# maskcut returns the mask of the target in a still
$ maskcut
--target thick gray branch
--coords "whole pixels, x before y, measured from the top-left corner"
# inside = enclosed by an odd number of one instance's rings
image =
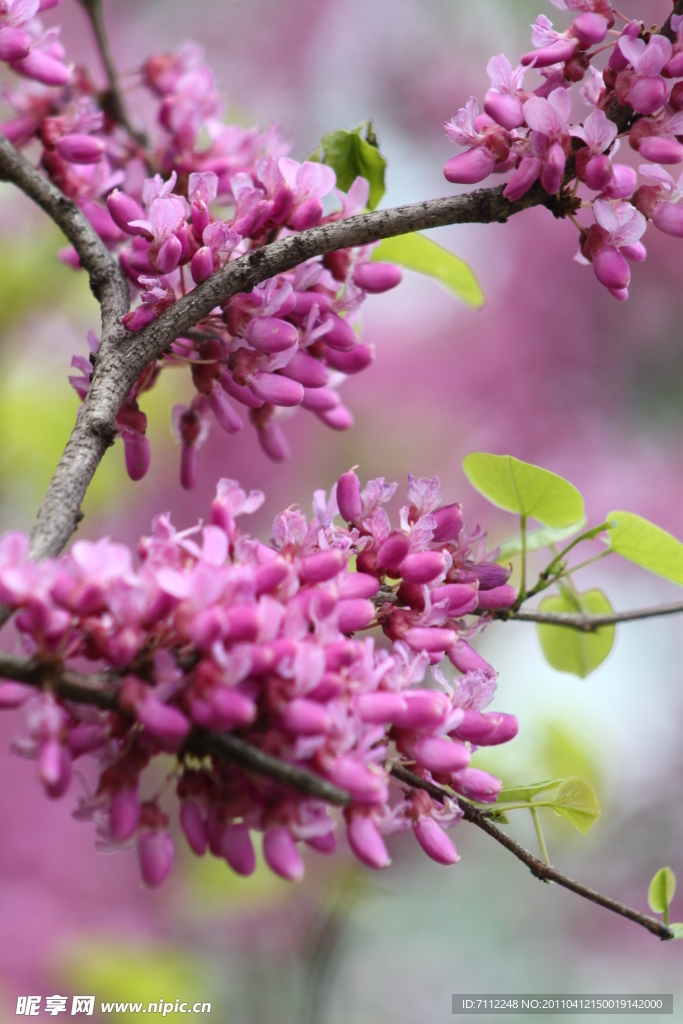
[[[507,217],[536,205],[545,205],[561,216],[563,205],[537,185],[521,199],[513,204],[502,198],[503,187],[359,215],[293,235],[256,250],[232,262],[172,306],[145,329],[133,335],[119,325],[107,334],[98,354],[89,391],[77,425],[53,479],[32,534],[35,557],[57,556],[69,539],[80,519],[80,506],[96,468],[114,435],[116,415],[132,386],[147,365],[161,356],[175,339],[190,330],[216,307],[232,296],[325,253],[427,228],[451,224],[504,222]]]
[[[117,346],[121,329],[120,322],[130,303],[128,285],[115,257],[111,254],[74,201],[68,198],[24,158],[0,132],[0,176],[12,182],[39,205],[61,229],[78,253],[81,264],[88,274],[91,288],[101,307],[102,329],[102,352],[107,353]],[[81,496],[76,504],[71,497],[74,489],[78,490],[77,481],[91,479],[112,437],[110,427],[103,429],[97,417],[84,410],[86,414],[79,417],[60,462],[58,472],[51,485],[32,536],[32,554],[39,559],[58,552],[79,523]],[[103,392],[109,391],[109,385],[104,381]],[[0,621],[4,621],[8,614],[0,614]]]

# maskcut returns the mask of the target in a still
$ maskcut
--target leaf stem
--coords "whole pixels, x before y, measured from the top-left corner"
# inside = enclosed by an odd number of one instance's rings
[[[530,803],[529,807],[539,843],[540,848],[543,861],[546,865],[550,866],[549,857],[540,821],[537,811],[537,806]]]

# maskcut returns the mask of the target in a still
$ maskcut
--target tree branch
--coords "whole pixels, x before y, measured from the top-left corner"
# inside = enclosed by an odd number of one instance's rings
[[[522,621],[561,626],[589,633],[610,625],[668,615],[683,613],[683,601],[653,607],[606,614],[582,614],[545,612],[534,610],[520,610],[510,614],[504,611],[482,613],[502,621]]]
[[[465,820],[475,825],[498,842],[529,868],[532,874],[540,880],[547,882],[552,881],[569,890],[607,909],[640,925],[664,941],[674,939],[673,931],[657,919],[641,913],[588,887],[584,886],[565,876],[533,855],[490,821],[487,815],[463,800],[459,802]],[[443,802],[445,797],[451,795],[439,786],[422,779],[401,765],[394,765],[391,770],[393,776],[411,787],[421,789],[438,801]]]
[[[350,794],[310,771],[291,765],[260,750],[247,741],[228,733],[219,733],[193,726],[178,756],[186,752],[201,758],[210,755],[226,759],[244,769],[270,778],[301,793],[337,806],[349,805],[352,801]],[[0,677],[51,691],[61,699],[113,711],[125,718],[130,718],[130,714],[118,706],[118,690],[120,682],[116,676],[108,674],[89,675],[69,670],[58,664],[42,663],[26,657],[0,653]],[[553,881],[587,899],[639,924],[662,939],[673,939],[673,932],[659,921],[632,909],[568,878],[533,855],[490,821],[490,811],[481,811],[468,802],[459,800],[464,820],[476,825],[528,866],[534,876],[544,881]],[[413,788],[423,790],[439,802],[452,795],[440,786],[421,778],[402,765],[393,763],[390,768],[391,775],[399,781]]]
[[[349,794],[313,772],[291,765],[260,750],[252,744],[232,734],[214,732],[193,726],[183,746],[180,756],[185,752],[201,757],[209,755],[219,756],[236,764],[242,768],[270,778],[299,792],[335,805],[344,805],[352,802]],[[91,675],[72,671],[57,663],[50,664],[15,655],[0,653],[0,678],[12,680],[52,692],[61,699],[77,703],[95,706],[103,710],[113,711],[129,720],[130,714],[117,703],[120,680],[114,675],[104,673]]]
[[[104,22],[103,12],[101,0],[76,0],[86,12],[92,27],[94,36],[107,79],[108,87],[106,91],[100,94],[100,102],[106,114],[114,121],[124,127],[134,140],[144,147],[148,146],[148,140],[146,134],[135,129],[131,124],[123,97],[119,88],[117,72]]]
[[[560,217],[575,201],[547,195],[538,183],[519,201],[511,203],[503,198],[503,186],[348,218],[278,240],[230,263],[167,310],[142,331],[132,335],[119,324],[102,342],[95,365],[91,385],[73,432],[52,481],[32,532],[32,553],[37,559],[57,555],[68,541],[81,518],[80,505],[102,456],[115,435],[115,420],[122,403],[145,366],[162,356],[171,343],[230,297],[325,253],[427,228],[451,224],[504,222],[509,216],[537,205],[544,205]]]

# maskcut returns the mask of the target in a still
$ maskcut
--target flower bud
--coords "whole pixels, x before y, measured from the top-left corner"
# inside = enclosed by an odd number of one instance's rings
[[[638,146],[639,155],[645,159],[654,163],[665,164],[677,164],[683,161],[683,145],[674,138],[650,135],[642,138]]]
[[[156,258],[155,264],[155,268],[160,275],[168,274],[177,268],[182,256],[182,243],[175,235],[171,235],[163,243]]]
[[[609,158],[606,154],[599,154],[590,158],[586,165],[584,176],[587,186],[594,191],[601,191],[608,185],[612,178],[613,174],[612,164]]]
[[[628,97],[632,108],[641,114],[648,115],[655,113],[666,101],[668,94],[668,86],[662,77],[651,77],[643,75],[635,75],[632,81]]]
[[[513,606],[518,597],[516,588],[507,584],[486,590],[480,589],[478,595],[478,608],[486,610],[506,609]]]
[[[329,731],[332,725],[332,718],[324,706],[316,701],[303,698],[294,698],[285,707],[282,714],[282,720],[286,729],[292,733],[305,736],[315,736],[323,734]]]
[[[493,715],[487,715],[472,709],[463,709],[463,717],[460,723],[448,733],[452,738],[470,742],[476,745],[486,745],[486,738],[493,735],[499,723],[499,716]]]
[[[317,583],[324,582],[338,575],[345,564],[346,559],[342,551],[338,549],[331,549],[310,555],[301,560],[298,571],[299,578],[304,583]]]
[[[491,717],[497,721],[494,732],[479,742],[479,746],[488,746],[499,745],[509,741],[517,735],[519,730],[519,723],[516,717],[512,715],[503,713],[496,713],[486,717]]]
[[[327,332],[322,336],[325,343],[329,347],[342,352],[347,352],[354,348],[358,340],[357,336],[352,327],[347,320],[342,318],[333,312],[329,312],[322,318],[322,323],[331,325]]]
[[[259,428],[258,433],[258,439],[261,447],[264,452],[272,461],[277,462],[287,461],[290,457],[290,450],[285,436],[279,424],[271,420]]]
[[[323,213],[323,205],[321,199],[317,197],[312,197],[303,202],[289,217],[289,223],[295,231],[305,231],[317,225],[321,220]]]
[[[212,250],[207,246],[203,246],[195,252],[192,258],[190,267],[192,277],[195,283],[199,284],[208,279],[214,273],[214,263]]]
[[[280,374],[298,382],[306,388],[323,388],[329,380],[329,375],[322,362],[303,350],[298,349],[286,365],[280,368]]]
[[[460,184],[473,184],[484,180],[492,171],[496,163],[496,158],[486,146],[477,146],[450,159],[444,166],[444,176],[450,182]]]
[[[137,843],[138,856],[141,875],[144,883],[151,888],[159,887],[167,878],[173,866],[174,860],[174,846],[172,838],[166,830],[149,830],[145,829],[139,833]]]
[[[320,836],[312,836],[305,840],[308,846],[322,854],[331,854],[335,852],[336,848],[336,841],[334,833],[332,831]]]
[[[451,779],[451,784],[455,791],[467,798],[480,803],[494,803],[502,787],[501,780],[483,770],[468,768],[454,773]]]
[[[258,398],[247,386],[237,384],[227,367],[222,367],[219,373],[218,379],[221,386],[231,398],[250,408],[261,408],[264,404],[262,399]]]
[[[126,429],[122,434],[123,438],[126,467],[129,478],[133,481],[138,481],[144,478],[149,468],[151,460],[151,452],[149,442],[145,434],[140,432]]]
[[[432,736],[423,736],[404,744],[405,751],[429,771],[438,774],[450,774],[466,767],[469,763],[471,755],[469,750],[462,743],[443,738]]]
[[[369,346],[358,343],[351,350],[342,352],[326,346],[324,356],[326,364],[333,369],[348,375],[359,373],[374,361],[374,352]]]
[[[357,760],[349,756],[342,755],[334,760],[327,770],[327,775],[332,783],[348,791],[356,802],[367,804],[381,804],[387,801],[388,795],[388,787],[384,775],[378,771],[373,771]]]
[[[444,573],[446,567],[444,553],[437,551],[424,551],[419,553],[407,555],[399,565],[398,570],[401,577],[409,583],[424,584],[431,583]]]
[[[233,871],[242,876],[251,876],[256,868],[256,860],[253,845],[247,825],[243,823],[229,824],[224,825],[220,833],[219,844],[219,856],[224,858]]]
[[[461,503],[453,503],[453,504],[442,506],[436,509],[431,513],[436,522],[433,532],[433,541],[436,543],[445,543],[456,538],[462,527],[463,519]]]
[[[410,627],[403,635],[402,639],[415,651],[444,652],[453,647],[457,640],[457,634],[454,630],[440,627]]]
[[[409,553],[410,547],[410,538],[400,530],[394,530],[380,546],[377,553],[377,568],[399,576],[399,567]]]
[[[340,598],[352,599],[357,598],[373,598],[379,591],[380,586],[378,580],[374,577],[361,572],[353,572],[342,577],[338,582],[338,591]]]
[[[336,606],[338,627],[340,632],[348,634],[365,628],[375,619],[375,605],[369,600],[356,598],[352,599],[341,599]]]
[[[584,11],[574,20],[572,28],[573,34],[586,46],[598,45],[605,39],[608,27],[608,22],[602,15],[588,11]]]
[[[541,182],[544,188],[549,194],[554,195],[559,190],[563,179],[566,161],[566,157],[563,148],[558,142],[553,142],[544,158],[541,176]]]
[[[190,730],[191,724],[187,717],[176,707],[163,703],[153,693],[148,693],[136,707],[136,716],[139,722],[156,738],[160,741],[167,752],[174,752],[179,749]]]
[[[541,161],[536,157],[528,156],[524,156],[520,161],[519,165],[506,186],[503,193],[504,197],[512,202],[516,201],[529,190],[537,179],[541,170]]]
[[[243,429],[243,422],[230,404],[223,389],[217,380],[215,381],[211,391],[208,395],[208,403],[218,422],[223,429],[229,434],[233,434],[238,432]]]
[[[406,703],[407,707],[405,711],[393,715],[393,723],[400,728],[408,730],[431,729],[439,723],[446,713],[450,705],[448,699],[444,693],[438,691],[413,689],[403,692],[402,696]]]
[[[350,848],[354,854],[359,860],[370,868],[381,869],[389,866],[391,861],[383,839],[375,821],[370,815],[354,814],[347,823],[347,836]]]
[[[458,862],[459,858],[455,847],[445,832],[433,818],[423,815],[413,824],[413,832],[419,844],[427,855],[439,864],[448,865]]]
[[[244,333],[245,339],[258,351],[268,353],[276,353],[285,351],[297,344],[299,337],[296,327],[286,321],[271,316],[257,316],[250,320]]]
[[[257,712],[256,705],[252,699],[229,685],[219,685],[214,688],[208,701],[218,716],[219,728],[228,729],[250,725],[255,721]]]
[[[129,222],[146,219],[145,211],[135,200],[116,188],[107,198],[107,207],[116,225],[129,235],[141,235],[146,234],[145,229],[138,227],[131,227]]]
[[[304,872],[304,865],[296,845],[288,829],[281,827],[267,829],[264,835],[263,844],[264,859],[273,872],[286,880],[297,882],[303,878]]]
[[[67,84],[72,76],[72,70],[60,60],[45,52],[35,49],[31,49],[26,57],[18,61],[12,63],[13,69],[26,77],[36,80],[50,86],[61,86]]]
[[[596,253],[593,259],[593,268],[596,276],[603,285],[610,289],[620,289],[627,288],[630,281],[630,270],[626,261],[614,246],[605,246]]]
[[[351,470],[339,477],[337,484],[336,497],[340,515],[347,522],[359,527],[362,517],[362,504],[360,483],[355,471]]]
[[[573,39],[559,40],[547,46],[535,50],[524,55],[521,59],[521,64],[526,67],[533,64],[536,69],[548,67],[554,64],[567,61],[573,56],[579,44],[579,39]]]
[[[90,164],[97,163],[102,157],[106,151],[106,144],[103,140],[91,135],[80,133],[66,134],[56,141],[56,149],[60,156],[69,163],[80,164]]]
[[[408,709],[408,703],[402,694],[385,691],[378,691],[371,693],[361,694],[357,701],[356,707],[362,720],[367,723],[382,724],[393,721],[397,717],[401,717]]]
[[[190,799],[182,802],[179,816],[181,827],[191,849],[197,856],[201,857],[205,855],[208,842],[206,825],[200,807],[195,800]]]
[[[366,262],[355,267],[353,274],[353,281],[358,287],[367,292],[373,294],[385,292],[397,286],[402,281],[402,271],[400,267],[394,264],[378,262]]]
[[[67,791],[71,778],[71,759],[67,750],[57,739],[49,738],[41,743],[38,758],[38,773],[48,796],[55,799],[61,797]]]
[[[28,55],[31,44],[31,39],[30,35],[21,29],[10,25],[5,25],[0,28],[0,60],[5,61],[10,63],[18,61],[24,58]]]
[[[319,387],[311,389],[304,388],[304,397],[302,403],[302,407],[320,414],[334,409],[340,404],[341,400],[337,391],[332,388],[324,387]]]
[[[471,671],[483,671],[487,676],[492,677],[496,675],[495,671],[492,666],[483,659],[466,641],[460,640],[448,651],[449,659],[452,663],[461,673],[465,674]]]
[[[523,125],[525,119],[521,101],[517,95],[499,93],[496,89],[491,89],[485,94],[484,110],[497,124],[510,131]]]
[[[6,682],[0,683],[0,709],[14,709],[19,707],[35,694],[35,689],[27,685],[10,681]]]
[[[275,373],[257,371],[249,377],[247,382],[253,393],[265,402],[276,406],[291,407],[297,406],[302,402],[304,395],[304,388],[296,381],[287,378]]]
[[[621,254],[627,259],[632,262],[643,262],[647,256],[647,251],[642,242],[637,241],[630,245],[620,247]]]
[[[109,827],[110,835],[114,840],[124,842],[131,838],[136,831],[140,822],[141,808],[136,791],[131,788],[124,788],[115,794],[112,799],[109,811]]]
[[[663,202],[657,206],[652,216],[653,224],[661,231],[667,234],[677,237],[683,237],[683,207],[667,202]]]
[[[196,485],[197,479],[197,448],[193,445],[183,445],[181,449],[181,457],[180,480],[181,486],[187,490],[193,489]]]

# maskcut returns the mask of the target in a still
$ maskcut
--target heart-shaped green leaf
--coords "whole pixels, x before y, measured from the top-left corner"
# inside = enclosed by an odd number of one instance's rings
[[[595,793],[591,785],[585,780],[574,776],[563,781],[559,788],[557,795],[550,806],[559,815],[563,817],[585,835],[600,816],[600,807]]]
[[[585,632],[567,627],[539,623],[537,627],[538,636],[544,656],[550,665],[557,670],[585,678],[605,661],[613,646],[616,632],[613,625],[603,627],[593,632]],[[559,594],[546,597],[539,605],[539,611],[555,613],[578,613],[609,614],[613,611],[610,602],[600,589],[592,589],[581,594],[578,601],[570,592],[564,591]]]
[[[321,147],[323,151],[323,162],[334,170],[337,178],[337,186],[346,193],[357,177],[364,177],[370,185],[368,208],[372,210],[380,203],[385,191],[385,174],[387,163],[380,151],[371,124],[366,124],[366,137],[361,136],[361,128],[350,131],[343,129],[326,134],[321,141]]]
[[[666,913],[675,893],[676,887],[676,878],[674,872],[668,867],[664,867],[655,874],[649,886],[648,900],[651,910],[657,913]]]
[[[373,252],[371,260],[393,263],[434,278],[442,284],[464,303],[476,309],[481,308],[485,302],[485,297],[475,275],[467,263],[427,237],[418,233],[413,233],[393,237],[383,240]]]
[[[496,506],[524,517],[532,517],[546,526],[562,529],[572,526],[584,518],[584,501],[579,491],[570,483],[557,474],[507,455],[503,456],[485,453],[472,453],[463,460],[464,471],[474,487]]]
[[[683,544],[670,534],[647,520],[635,514],[621,511],[612,511],[606,518],[612,525],[609,534],[610,545],[615,552],[630,561],[654,573],[683,586]]]

